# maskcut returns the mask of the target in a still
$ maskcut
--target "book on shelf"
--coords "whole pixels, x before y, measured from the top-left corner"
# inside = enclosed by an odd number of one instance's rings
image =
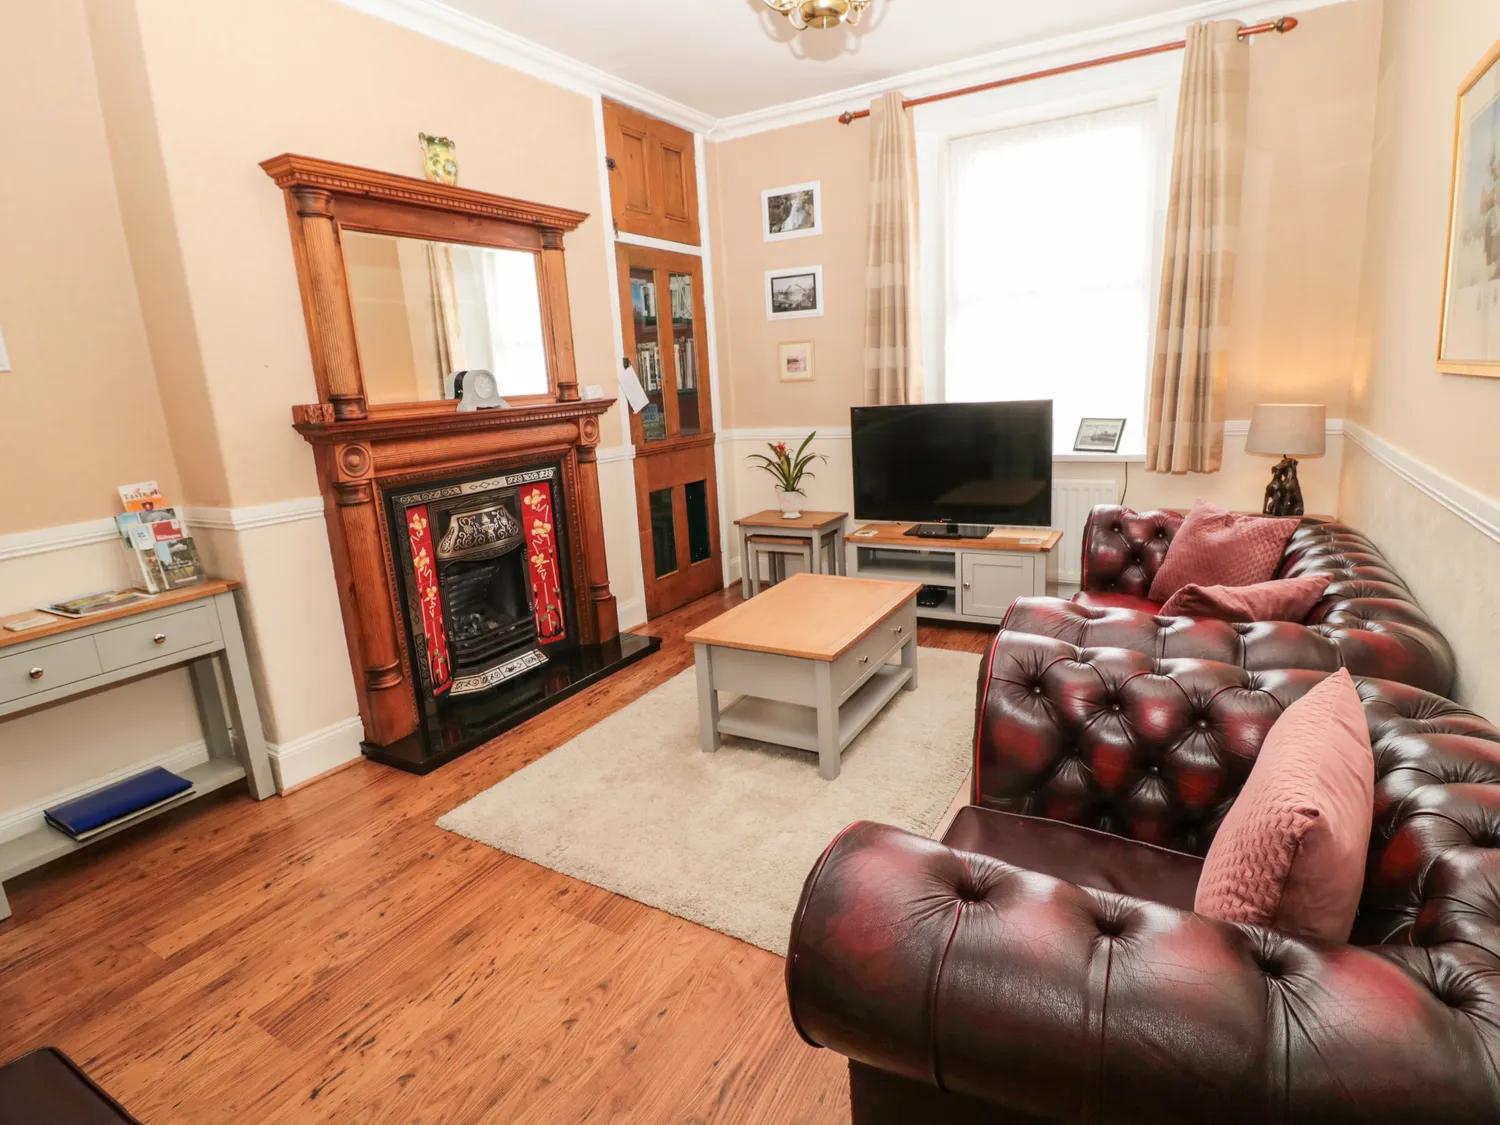
[[[76,840],[81,841],[144,816],[167,805],[191,798],[195,791],[191,780],[159,767],[155,767],[72,800],[44,809],[44,818],[48,824]]]

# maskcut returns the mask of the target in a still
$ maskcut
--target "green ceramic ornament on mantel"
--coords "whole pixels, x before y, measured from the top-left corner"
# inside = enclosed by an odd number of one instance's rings
[[[456,185],[458,177],[458,166],[454,152],[456,145],[451,139],[419,132],[418,137],[423,153],[424,175],[430,181]]]

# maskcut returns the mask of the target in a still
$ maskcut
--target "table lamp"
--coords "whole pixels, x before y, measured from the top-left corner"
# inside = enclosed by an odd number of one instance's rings
[[[1263,514],[1274,516],[1304,515],[1304,502],[1297,475],[1297,457],[1323,456],[1326,449],[1326,406],[1319,404],[1256,404],[1253,409],[1246,445],[1246,453],[1278,456],[1282,458],[1273,470],[1272,479],[1266,490]]]

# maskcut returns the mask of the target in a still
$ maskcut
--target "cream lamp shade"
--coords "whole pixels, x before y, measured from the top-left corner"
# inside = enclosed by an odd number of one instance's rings
[[[1254,406],[1245,448],[1247,453],[1272,455],[1282,457],[1312,457],[1325,455],[1326,447],[1326,406],[1319,404],[1259,404]]]

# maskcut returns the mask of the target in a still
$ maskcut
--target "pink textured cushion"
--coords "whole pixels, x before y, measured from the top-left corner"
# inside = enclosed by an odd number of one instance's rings
[[[1244,586],[1268,581],[1274,577],[1289,540],[1301,521],[1297,516],[1283,519],[1236,514],[1199,499],[1178,529],[1153,580],[1148,598],[1163,603],[1186,584]]]
[[[1225,818],[1206,855],[1195,897],[1194,911],[1226,921],[1257,924],[1300,936],[1342,942],[1350,936],[1360,897],[1373,814],[1374,764],[1364,711],[1349,672],[1341,669],[1288,708],[1270,730],[1245,784]]]
[[[1176,591],[1159,611],[1161,616],[1191,616],[1212,618],[1229,622],[1282,621],[1301,622],[1307,617],[1334,578],[1331,574],[1315,574],[1296,578],[1275,580],[1244,586],[1202,586],[1191,583]]]

